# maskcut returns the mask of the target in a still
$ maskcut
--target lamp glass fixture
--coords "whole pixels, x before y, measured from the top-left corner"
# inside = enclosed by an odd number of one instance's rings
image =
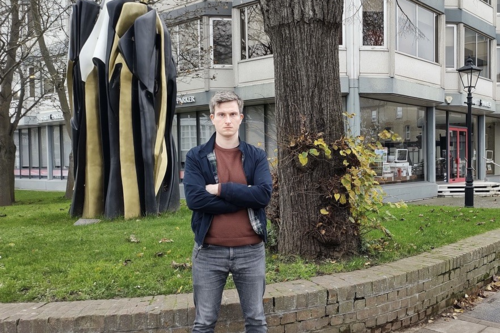
[[[479,76],[479,75],[482,70],[482,69],[474,65],[473,59],[469,56],[466,61],[466,65],[462,67],[457,70],[459,72],[460,76],[464,89],[474,89],[476,86]]]

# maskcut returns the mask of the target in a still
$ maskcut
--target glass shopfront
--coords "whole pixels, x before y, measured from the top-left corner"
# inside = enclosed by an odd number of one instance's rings
[[[424,146],[423,142],[425,126],[425,107],[421,107],[410,105],[364,98],[360,98],[361,112],[361,129],[360,133],[368,140],[381,141],[383,149],[377,151],[379,156],[374,165],[374,169],[377,173],[377,180],[382,184],[394,184],[425,180],[424,166],[425,162],[424,157]],[[400,136],[400,141],[394,141],[390,139],[379,139],[378,134],[385,130],[391,131]]]

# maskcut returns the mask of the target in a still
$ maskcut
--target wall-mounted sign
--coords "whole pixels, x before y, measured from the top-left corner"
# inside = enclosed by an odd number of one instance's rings
[[[481,106],[487,108],[491,108],[491,102],[479,99],[473,99],[472,101],[473,105]]]
[[[181,97],[177,97],[176,102],[177,100],[177,105],[182,104],[195,103],[196,101],[195,96],[179,96]]]
[[[57,120],[63,120],[64,118],[62,113],[52,113],[50,114],[46,114],[39,116],[38,117],[38,121],[41,122],[47,122]]]

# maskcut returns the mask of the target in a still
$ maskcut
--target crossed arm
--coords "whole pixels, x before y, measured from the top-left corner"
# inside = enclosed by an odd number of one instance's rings
[[[219,184],[206,184],[201,165],[201,161],[193,158],[192,154],[188,153],[186,160],[184,178],[184,186],[187,204],[191,210],[211,214],[218,214],[231,213],[241,209],[250,208],[255,209],[264,208],[268,203],[270,199],[272,188],[272,182],[267,158],[263,150],[260,154],[253,169],[253,185],[248,185],[230,182],[220,184],[221,188],[219,196],[217,195]]]

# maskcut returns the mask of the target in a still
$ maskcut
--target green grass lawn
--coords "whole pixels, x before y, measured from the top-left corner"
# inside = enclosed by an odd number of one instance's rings
[[[0,207],[0,302],[54,301],[96,299],[106,299],[118,297],[132,297],[191,292],[191,273],[189,268],[193,239],[190,223],[190,212],[183,201],[179,212],[166,214],[158,218],[144,218],[133,220],[104,220],[97,224],[82,226],[74,226],[75,219],[68,215],[70,201],[62,198],[61,192],[16,191],[17,204],[9,207]],[[270,253],[267,260],[267,282],[270,283],[311,277],[316,275],[357,269],[413,255],[500,227],[500,222],[496,218],[500,209],[469,209],[454,207],[409,206],[405,209],[387,208],[396,217],[383,225],[393,233],[393,241],[376,241],[383,235],[372,231],[367,237],[367,255],[355,257],[347,261],[326,260],[321,262],[308,262],[297,257],[287,258]]]

